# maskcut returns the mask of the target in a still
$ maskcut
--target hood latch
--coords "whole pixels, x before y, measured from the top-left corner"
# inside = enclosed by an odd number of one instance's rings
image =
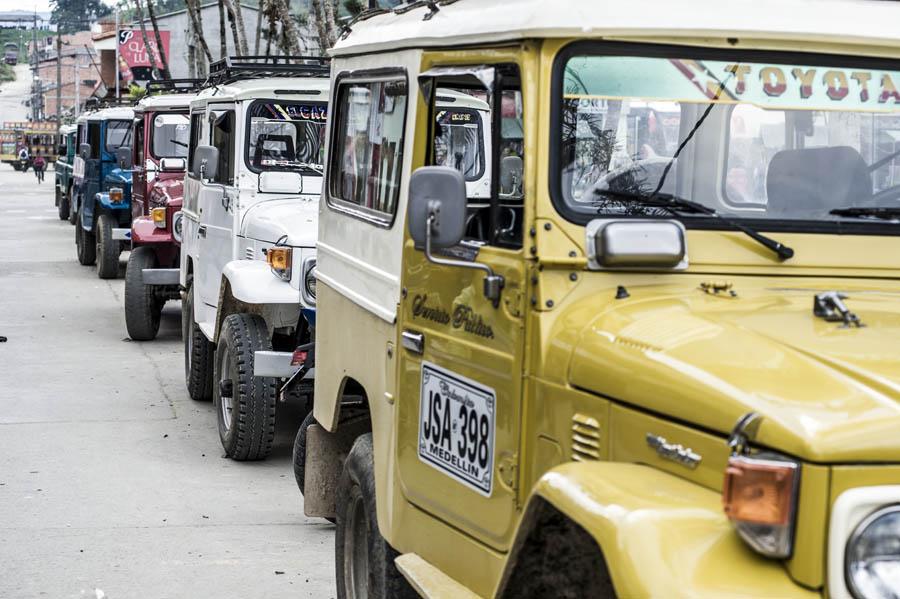
[[[823,319],[829,322],[843,322],[841,328],[848,328],[855,327],[860,328],[865,326],[856,314],[850,311],[843,300],[849,298],[846,294],[836,291],[830,291],[821,293],[816,295],[814,301],[814,315]]]

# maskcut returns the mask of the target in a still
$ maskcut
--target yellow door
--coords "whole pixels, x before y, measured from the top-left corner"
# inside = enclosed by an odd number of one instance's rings
[[[520,431],[524,336],[523,294],[525,261],[521,246],[523,221],[521,107],[518,70],[509,64],[470,76],[430,70],[430,85],[422,85],[429,110],[426,131],[418,131],[416,138],[428,144],[426,163],[453,167],[462,171],[467,182],[468,215],[466,240],[441,257],[486,264],[505,279],[498,302],[484,296],[484,272],[470,268],[434,265],[407,237],[403,257],[403,294],[400,313],[398,460],[400,476],[407,499],[435,517],[500,550],[508,547],[515,516],[515,473]]]

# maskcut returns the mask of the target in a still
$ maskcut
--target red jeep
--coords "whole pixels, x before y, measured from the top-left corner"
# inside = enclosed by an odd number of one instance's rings
[[[188,114],[190,101],[200,82],[192,80],[167,80],[148,82],[148,95],[135,106],[134,145],[131,151],[133,179],[131,251],[126,273],[125,294],[126,325],[129,336],[134,340],[152,340],[158,333],[162,308],[166,300],[179,299],[179,257],[181,237],[181,212],[184,174],[187,166],[190,127]]]

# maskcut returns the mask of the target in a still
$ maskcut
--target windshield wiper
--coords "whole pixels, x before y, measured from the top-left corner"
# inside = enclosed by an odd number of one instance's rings
[[[187,148],[189,147],[189,144],[188,144],[174,139],[170,139],[169,142],[176,145]]]
[[[594,190],[595,195],[607,195],[624,199],[631,199],[643,206],[663,209],[673,214],[684,213],[704,214],[743,233],[777,254],[780,260],[788,260],[794,256],[793,249],[741,223],[721,215],[711,208],[703,204],[666,193],[654,192],[652,196],[627,191],[605,190]]]
[[[830,210],[829,214],[840,216],[863,218],[869,217],[886,220],[896,220],[900,219],[900,207],[847,207]]]

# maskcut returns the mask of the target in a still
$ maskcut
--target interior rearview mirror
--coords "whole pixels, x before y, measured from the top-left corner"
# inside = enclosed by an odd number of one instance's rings
[[[86,143],[82,143],[79,147],[79,154],[82,159],[86,160],[90,158],[91,154],[91,148],[90,144]]]
[[[424,247],[428,241],[431,248],[446,248],[458,244],[462,239],[465,231],[466,211],[466,189],[464,176],[457,170],[449,167],[431,166],[416,169],[409,181],[408,223],[410,234],[418,246]]]
[[[117,164],[120,169],[125,170],[129,170],[133,167],[132,152],[132,148],[127,146],[117,148],[116,152]]]
[[[191,172],[192,177],[202,180],[215,179],[217,174],[219,152],[217,148],[213,146],[199,146],[194,150],[194,155],[192,159]]]

